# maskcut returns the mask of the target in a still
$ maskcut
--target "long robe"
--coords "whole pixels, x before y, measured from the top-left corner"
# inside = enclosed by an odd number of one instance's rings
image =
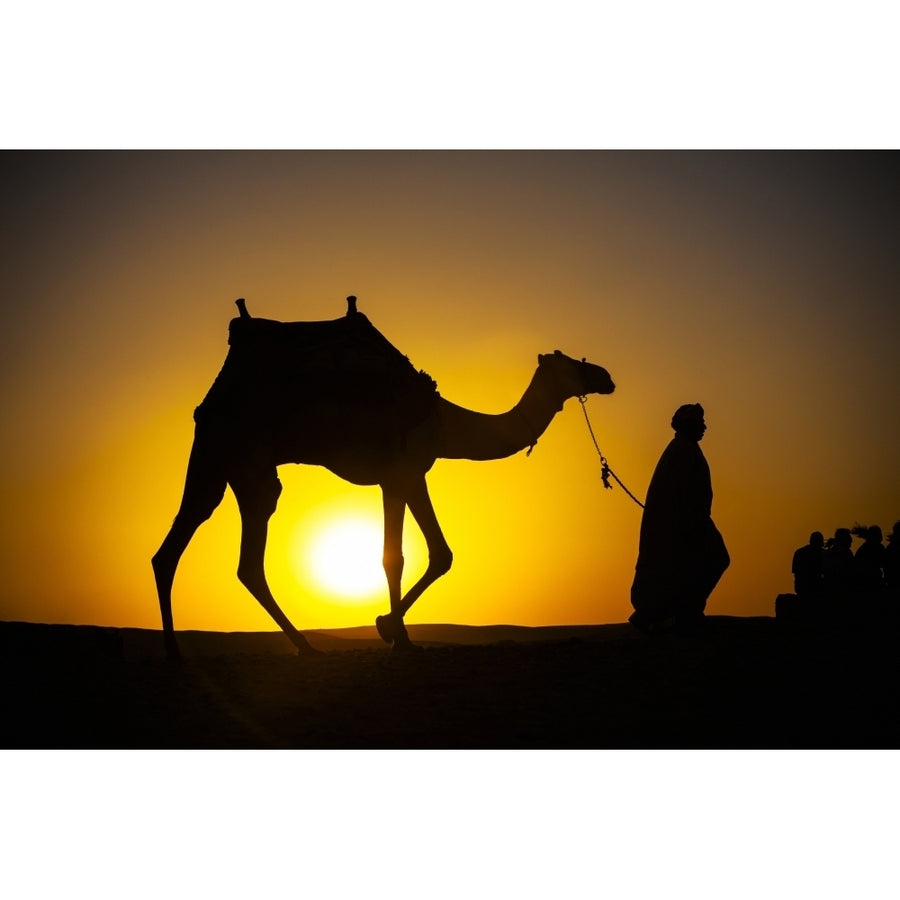
[[[708,597],[729,565],[730,559],[722,537],[711,518],[712,488],[709,467],[697,441],[676,433],[660,458],[649,485],[641,526],[635,578],[631,590],[632,604],[639,615],[648,621],[659,621],[673,616],[689,618],[703,615]]]

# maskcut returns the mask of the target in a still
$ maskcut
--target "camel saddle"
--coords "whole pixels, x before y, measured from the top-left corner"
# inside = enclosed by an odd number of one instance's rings
[[[348,313],[336,320],[285,322],[249,316],[243,299],[236,301],[241,314],[229,324],[229,349],[223,367],[193,417],[198,425],[209,423],[230,429],[261,431],[292,446],[300,438],[304,445],[317,444],[323,448],[338,436],[369,445],[393,446],[433,410],[437,396],[437,384],[425,371],[417,371],[408,358],[397,349],[356,308],[356,297],[348,297]]]

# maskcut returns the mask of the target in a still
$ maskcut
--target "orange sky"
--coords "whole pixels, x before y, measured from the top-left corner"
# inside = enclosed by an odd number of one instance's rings
[[[671,413],[683,402],[702,402],[710,429],[701,445],[713,470],[714,515],[733,561],[707,607],[712,614],[772,615],[775,594],[791,589],[790,557],[814,528],[829,534],[856,521],[889,527],[900,516],[899,457],[896,153],[317,152],[2,153],[4,312],[0,407],[3,423],[0,619],[158,628],[159,615],[149,562],[177,509],[192,433],[192,413],[222,365],[235,298],[244,296],[253,315],[288,320],[342,316],[348,293],[383,334],[435,379],[446,399],[487,412],[502,412],[519,400],[540,354],[557,349],[607,367],[617,384],[617,393],[588,401],[599,442],[619,476],[641,498],[670,432]],[[597,459],[576,401],[569,401],[532,453],[494,462],[438,461],[428,478],[434,503],[455,557],[454,567],[411,609],[408,622],[560,624],[626,620],[641,511],[619,490],[603,491]],[[302,550],[336,516],[380,514],[379,489],[348,486],[323,469],[282,467],[284,492],[271,526],[266,564],[274,594],[299,629],[367,624],[387,608],[386,595],[351,600],[327,592],[313,577]],[[238,630],[276,627],[236,579],[238,520],[231,493],[185,553],[174,587],[175,627]],[[406,583],[412,583],[422,550],[411,533]]]

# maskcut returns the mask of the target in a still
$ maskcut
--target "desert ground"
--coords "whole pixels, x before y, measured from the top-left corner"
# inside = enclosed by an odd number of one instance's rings
[[[545,749],[897,748],[900,744],[900,670],[895,661],[898,629],[894,623],[817,626],[766,617],[746,618],[710,616],[702,636],[642,635],[627,624],[557,627],[410,625],[410,636],[423,647],[419,652],[395,653],[368,627],[304,633],[321,654],[299,657],[281,633],[180,632],[182,663],[165,661],[160,631],[0,622],[0,658],[3,668],[3,709],[0,718],[0,747],[31,749],[100,748]]]

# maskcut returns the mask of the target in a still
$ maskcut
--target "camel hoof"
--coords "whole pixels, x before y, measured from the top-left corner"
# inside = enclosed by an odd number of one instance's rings
[[[401,618],[399,623],[392,613],[384,616],[377,616],[375,624],[379,635],[386,643],[390,644],[393,650],[402,652],[410,650],[421,650],[422,648],[412,643]]]
[[[389,645],[394,643],[396,636],[396,631],[394,627],[394,623],[391,615],[385,615],[376,617],[375,624],[377,632],[383,641]]]
[[[414,644],[409,637],[406,629],[401,622],[399,629],[395,631],[392,646],[392,650],[396,652],[419,651],[423,649],[418,645]]]
[[[300,634],[301,641],[294,641],[294,645],[297,651],[297,657],[307,657],[324,655],[323,651],[319,650],[308,643],[304,637]]]
[[[630,617],[628,621],[637,629],[647,635],[657,635],[671,632],[675,626],[675,617],[670,617],[653,619],[645,614],[635,612]]]

